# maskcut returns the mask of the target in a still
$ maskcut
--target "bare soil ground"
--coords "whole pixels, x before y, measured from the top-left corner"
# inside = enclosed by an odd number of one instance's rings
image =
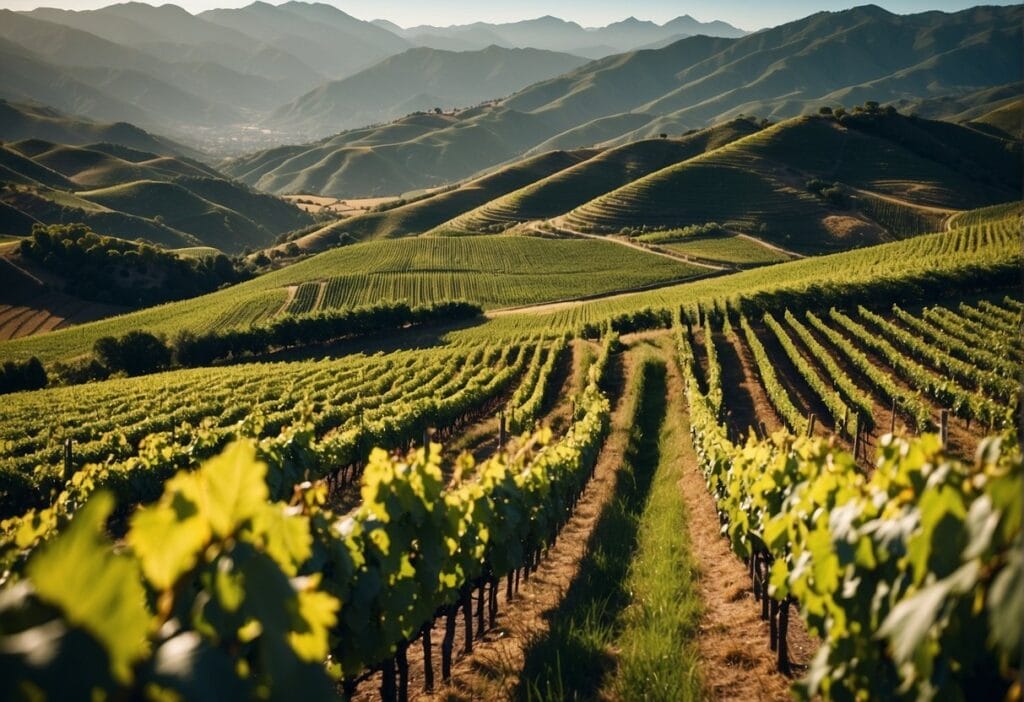
[[[92,302],[58,292],[60,280],[40,278],[7,256],[0,256],[0,286],[4,303],[0,305],[0,341],[25,337],[100,319],[127,311],[126,308]]]
[[[770,434],[783,428],[783,424],[771,404],[757,376],[755,362],[749,350],[736,334],[720,335],[717,347],[719,360],[722,367],[722,380],[724,401],[728,409],[727,421],[737,437],[746,437],[750,426],[760,430],[760,423],[764,424],[765,431]]]
[[[760,617],[760,606],[753,597],[749,575],[745,564],[732,553],[727,540],[721,535],[718,514],[707,488],[691,443],[687,437],[684,453],[684,476],[680,484],[689,515],[688,528],[695,559],[700,565],[699,583],[704,607],[701,634],[698,638],[707,697],[713,700],[788,700],[790,680],[777,671],[769,644],[769,626]],[[791,616],[788,637],[790,657],[798,669],[810,660],[817,648],[817,643],[807,633],[798,616]],[[677,364],[671,363],[668,376],[669,393],[683,393],[684,386]],[[766,398],[755,403],[767,402]]]

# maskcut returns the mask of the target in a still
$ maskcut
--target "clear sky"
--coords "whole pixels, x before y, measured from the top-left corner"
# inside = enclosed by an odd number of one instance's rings
[[[501,22],[551,15],[578,22],[586,26],[599,26],[631,16],[662,22],[687,13],[701,21],[720,19],[742,28],[753,30],[794,20],[821,10],[840,10],[866,3],[847,0],[529,0],[491,0],[487,3],[476,0],[324,0],[361,19],[388,19],[402,26],[421,24],[443,25],[468,23],[476,21]],[[954,11],[980,3],[954,0],[877,0],[877,4],[893,12],[904,14],[929,10]],[[18,10],[32,9],[41,5],[69,9],[92,9],[112,4],[111,0],[0,0],[0,7]],[[252,0],[181,0],[176,3],[194,13],[215,7],[239,7],[250,4]],[[988,0],[987,4],[1012,4],[1006,0]],[[284,0],[271,0],[272,4],[279,4]],[[155,0],[149,4],[164,4]]]

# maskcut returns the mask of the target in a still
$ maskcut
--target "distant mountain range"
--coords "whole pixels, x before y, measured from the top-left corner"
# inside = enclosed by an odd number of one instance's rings
[[[510,49],[492,45],[486,49],[459,52],[426,48],[414,48],[387,59],[350,77],[324,84],[274,112],[264,123],[288,133],[304,132],[318,136],[360,126],[390,121],[417,111],[472,106],[489,99],[504,97],[533,82],[552,78],[587,63],[586,59],[568,54],[535,49]]]
[[[236,151],[329,133],[365,123],[394,118],[425,107],[455,107],[504,96],[541,79],[553,77],[581,64],[583,59],[566,60],[565,53],[591,58],[679,38],[695,31],[733,36],[743,32],[721,22],[701,24],[685,16],[661,26],[632,19],[592,30],[551,17],[510,24],[444,28],[420,27],[409,31],[387,23],[361,21],[328,4],[292,1],[277,6],[258,1],[238,9],[216,9],[193,15],[178,6],[128,2],[94,10],[77,11],[43,8],[21,13],[0,9],[0,98],[43,103],[71,113],[104,121],[125,121],[168,134],[213,151]],[[335,125],[317,123],[316,114],[332,117],[339,111],[330,107],[338,82],[417,47],[451,51],[481,51],[493,46],[505,49],[543,49],[519,60],[471,55],[456,60],[432,55],[420,75],[427,75],[442,62],[489,63],[493,72],[451,69],[462,83],[429,83],[403,101],[394,97],[404,86],[381,85],[381,94],[362,95],[372,104],[340,109],[342,120]],[[292,102],[312,91],[303,101],[315,115],[309,118]],[[370,74],[390,81],[387,65]],[[397,65],[406,66],[420,54],[412,54]],[[271,114],[289,116],[263,124]],[[295,124],[297,133],[280,133]]]
[[[632,17],[600,28],[585,28],[576,23],[550,16],[510,23],[492,24],[480,22],[471,24],[442,27],[423,25],[405,29],[385,20],[375,20],[374,24],[406,39],[416,45],[457,51],[479,49],[492,45],[523,48],[528,47],[567,52],[595,59],[617,53],[669,43],[693,35],[702,35],[725,37],[740,37],[747,33],[722,21],[700,22],[685,14],[662,25]]]
[[[163,155],[180,156],[195,159],[202,158],[201,154],[184,145],[150,133],[126,122],[102,123],[66,114],[48,106],[10,102],[0,99],[0,140],[5,142],[18,141],[32,138],[73,145],[80,145],[92,143],[110,143]]]
[[[871,5],[840,12],[821,12],[798,21],[739,38],[692,36],[660,49],[635,51],[604,58],[524,89],[501,101],[452,114],[411,116],[380,127],[353,130],[310,144],[274,148],[225,163],[224,171],[271,193],[312,192],[338,196],[393,194],[457,181],[528,153],[625,142],[662,133],[683,133],[747,113],[775,120],[815,111],[822,105],[854,105],[869,101],[910,103],[951,95],[961,95],[1021,82],[1024,7],[977,7],[952,14],[934,12],[900,16]]]

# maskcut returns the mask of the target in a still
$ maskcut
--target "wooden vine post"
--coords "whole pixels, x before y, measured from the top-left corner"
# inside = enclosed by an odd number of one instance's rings
[[[855,462],[859,457],[862,439],[861,438],[862,434],[861,429],[862,424],[859,412],[857,416],[858,424],[858,430],[854,438],[853,455]]]
[[[73,439],[69,437],[65,439],[64,446],[64,481],[70,480],[74,472],[73,467]]]

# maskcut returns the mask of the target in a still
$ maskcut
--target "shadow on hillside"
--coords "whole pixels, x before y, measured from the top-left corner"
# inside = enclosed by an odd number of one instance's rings
[[[360,353],[371,355],[377,353],[389,353],[402,350],[424,350],[448,346],[447,334],[479,326],[487,321],[483,315],[472,319],[437,325],[432,325],[428,328],[414,327],[402,329],[378,336],[334,342],[293,349],[284,349],[279,351],[247,357],[237,362],[243,363],[258,362],[287,362],[328,358],[337,358]]]

